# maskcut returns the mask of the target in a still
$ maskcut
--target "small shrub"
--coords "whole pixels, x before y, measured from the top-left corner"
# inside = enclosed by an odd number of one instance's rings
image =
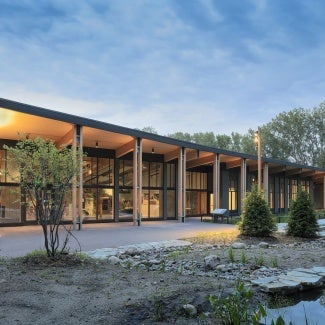
[[[245,250],[242,250],[241,255],[241,263],[245,264],[247,262],[247,258]]]
[[[232,263],[234,263],[235,259],[234,255],[234,251],[232,247],[230,247],[228,251],[229,261]]]
[[[302,191],[300,187],[297,194],[296,199],[291,202],[290,209],[290,217],[288,223],[287,234],[292,236],[297,237],[313,238],[317,236],[317,232],[319,231],[319,227],[313,205],[309,195],[306,191]]]
[[[235,290],[229,297],[222,298],[220,294],[218,296],[210,295],[209,300],[213,311],[215,315],[218,319],[222,320],[222,324],[227,325],[239,325],[243,323],[248,323],[249,315],[249,304],[253,296],[252,292],[250,288],[246,288],[243,282],[238,282],[236,285]]]
[[[243,213],[241,217],[242,218],[239,227],[240,230],[243,235],[259,237],[266,236],[270,236],[272,232],[276,230],[276,225],[273,219],[272,214],[268,205],[262,193],[263,192],[258,191],[257,186],[253,184],[252,191],[248,193],[244,203]]]

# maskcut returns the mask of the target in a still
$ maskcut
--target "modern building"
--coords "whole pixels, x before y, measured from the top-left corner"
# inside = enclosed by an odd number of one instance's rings
[[[59,146],[64,145],[82,147],[87,156],[78,160],[84,171],[71,190],[71,196],[67,201],[64,218],[67,221],[74,221],[80,215],[83,222],[108,222],[131,221],[140,226],[142,220],[156,220],[177,219],[184,222],[187,216],[200,216],[211,212],[216,208],[226,208],[234,215],[241,214],[242,199],[260,174],[262,187],[271,209],[275,213],[288,212],[290,200],[295,197],[299,185],[310,193],[317,209],[325,209],[325,169],[282,161],[274,159],[255,156],[209,147],[85,118],[0,98],[0,170],[11,169],[6,164],[7,151],[3,149],[3,144],[14,145],[21,135],[51,139]],[[19,184],[11,183],[3,171],[0,175],[0,226],[32,224],[36,222],[35,215],[31,209],[21,202],[25,200],[24,196],[19,194]]]

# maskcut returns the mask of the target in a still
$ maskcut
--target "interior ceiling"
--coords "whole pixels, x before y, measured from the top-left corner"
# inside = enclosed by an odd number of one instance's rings
[[[42,137],[56,141],[63,137],[65,134],[71,130],[72,126],[71,124],[41,117],[35,116],[29,114],[6,110],[1,108],[5,112],[2,112],[1,117],[5,116],[5,123],[0,123],[0,138],[5,139],[16,140],[27,135],[33,138],[38,136]]]

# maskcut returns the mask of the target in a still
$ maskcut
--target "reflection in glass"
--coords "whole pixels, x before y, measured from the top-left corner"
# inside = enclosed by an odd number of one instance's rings
[[[0,223],[10,223],[21,222],[21,203],[19,197],[20,199],[20,191],[19,187],[15,187],[1,186],[0,189]]]

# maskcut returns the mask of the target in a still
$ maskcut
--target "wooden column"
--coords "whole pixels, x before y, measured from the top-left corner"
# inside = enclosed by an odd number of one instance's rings
[[[241,164],[241,211],[243,211],[244,199],[246,198],[247,186],[247,165],[246,158],[243,158]]]
[[[178,220],[181,222],[185,222],[185,218],[186,212],[185,214],[186,200],[186,154],[185,147],[184,149],[183,147],[179,149],[178,162],[178,194],[177,192],[178,198]]]
[[[140,226],[141,224],[141,216],[142,194],[142,139],[138,138],[134,139],[133,162],[133,224]]]
[[[140,226],[142,217],[141,215],[142,199],[142,138],[136,138],[134,139],[133,162],[133,221],[134,225]]]
[[[76,229],[78,221],[80,229],[82,229],[82,216],[83,186],[83,143],[82,130],[82,126],[76,125],[74,127],[73,145],[72,146],[75,157],[76,155],[76,159],[78,166],[78,171],[77,175],[73,178],[72,185],[72,209],[74,229]]]
[[[268,163],[264,163],[263,166],[263,186],[264,196],[267,203],[269,203],[269,174]]]
[[[214,209],[220,208],[220,165],[219,154],[217,154],[216,153],[215,158],[213,165],[213,197]]]

